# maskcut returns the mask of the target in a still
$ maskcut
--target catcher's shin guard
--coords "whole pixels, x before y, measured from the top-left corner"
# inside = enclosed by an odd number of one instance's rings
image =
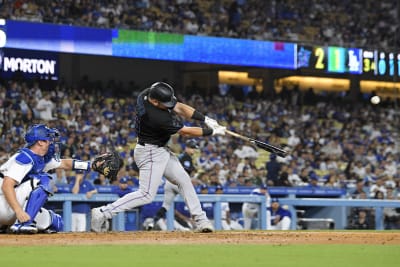
[[[25,211],[30,215],[31,219],[29,222],[30,223],[32,222],[40,210],[46,202],[48,198],[48,192],[44,190],[41,186],[39,186],[32,191],[29,196]]]
[[[51,216],[51,224],[48,230],[54,231],[56,232],[63,231],[63,225],[64,227],[63,218],[58,214],[57,214],[51,210],[49,210],[49,212]]]
[[[63,231],[63,218],[59,215],[57,214],[53,211],[42,208],[38,214],[35,219],[37,228],[40,233],[56,233],[62,231]]]

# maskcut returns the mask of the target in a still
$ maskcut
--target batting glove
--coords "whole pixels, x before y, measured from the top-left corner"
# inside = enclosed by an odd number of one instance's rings
[[[217,121],[207,116],[205,116],[205,121],[204,121],[205,123],[208,127],[213,129],[219,126],[220,126]]]
[[[222,126],[218,125],[218,126],[213,128],[213,132],[212,135],[225,135],[226,131],[226,127],[224,126]]]

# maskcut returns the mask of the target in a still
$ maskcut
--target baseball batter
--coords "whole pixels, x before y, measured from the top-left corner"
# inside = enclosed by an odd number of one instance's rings
[[[62,217],[51,210],[44,209],[43,206],[52,193],[52,189],[50,183],[51,177],[47,172],[52,169],[79,170],[88,170],[91,163],[72,159],[59,159],[55,152],[56,151],[55,140],[58,135],[58,130],[49,128],[43,124],[37,124],[30,127],[25,135],[26,146],[22,148],[8,159],[0,168],[0,229],[17,233],[33,234],[39,232],[57,232],[63,230],[63,222]]]
[[[110,204],[92,209],[92,220],[91,227],[93,231],[98,232],[104,231],[103,225],[107,219],[111,219],[113,215],[152,202],[162,181],[163,176],[173,184],[177,184],[195,222],[196,232],[213,232],[213,227],[202,209],[199,201],[189,176],[179,161],[176,155],[172,153],[166,145],[173,134],[178,133],[185,136],[199,137],[219,134],[224,135],[227,127],[221,126],[214,120],[205,116],[192,107],[177,101],[172,87],[168,83],[158,82],[141,92],[137,99],[136,114],[136,128],[138,140],[135,150],[135,161],[139,169],[139,187],[137,191],[128,194]],[[206,123],[209,128],[193,127],[184,126],[181,118],[198,120]]]

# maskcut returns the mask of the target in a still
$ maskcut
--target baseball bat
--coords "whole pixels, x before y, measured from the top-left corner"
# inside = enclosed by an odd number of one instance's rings
[[[252,143],[257,146],[257,147],[267,151],[275,154],[283,158],[285,158],[288,154],[288,152],[287,151],[283,149],[267,143],[248,137],[242,135],[232,131],[228,130],[226,130],[226,133],[230,135],[238,138],[248,142]]]

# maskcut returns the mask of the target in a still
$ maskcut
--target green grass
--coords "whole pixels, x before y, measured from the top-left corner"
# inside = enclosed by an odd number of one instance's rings
[[[113,245],[69,246],[44,246],[0,247],[0,266],[16,266],[20,267],[29,266],[43,267],[47,266],[58,267],[66,266],[71,267],[89,266],[100,267],[104,266],[111,267],[127,266],[134,267],[151,266],[172,267],[185,266],[189,267],[194,266],[209,267],[213,266],[224,267],[244,266],[249,267],[257,266],[292,267],[354,267],[358,266],[367,267],[382,266],[387,267],[400,266],[400,246],[382,245],[190,245]]]

